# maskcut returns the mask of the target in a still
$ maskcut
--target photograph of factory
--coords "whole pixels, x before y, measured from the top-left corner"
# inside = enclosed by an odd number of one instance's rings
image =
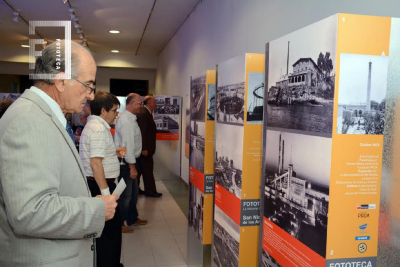
[[[317,132],[330,137],[332,132],[335,79],[337,17],[333,16],[285,36],[269,43],[269,59],[268,76],[268,100],[267,113],[269,127],[291,129],[310,132]]]
[[[191,121],[190,128],[190,150],[189,159],[190,165],[202,173],[204,173],[204,160],[205,138],[205,122],[193,121]]]
[[[216,89],[216,85],[214,84],[209,84],[208,89],[208,95],[207,116],[207,120],[212,121],[216,120],[215,119],[216,110],[215,109],[216,103],[215,97]]]
[[[176,115],[180,114],[180,97],[176,96],[155,96],[156,102],[156,110],[153,112],[156,114],[172,114]]]
[[[328,138],[283,132],[268,130],[266,143],[267,151],[265,155],[265,190],[263,215],[298,240],[323,257],[325,257],[326,251],[327,222],[328,218],[329,191],[332,139]]]
[[[213,253],[213,257],[214,261],[218,267],[238,267],[239,261],[239,249],[240,231],[240,227],[231,219],[217,206],[215,206],[214,221],[214,234]]]
[[[365,134],[382,135],[384,130],[385,120],[385,110],[387,83],[388,63],[388,57],[382,56],[361,55],[351,54],[340,54],[340,61],[339,92],[338,108],[337,129],[337,134]]]
[[[281,265],[271,256],[264,250],[262,250],[262,258],[261,267],[282,267],[282,265]]]
[[[199,190],[192,184],[190,182],[189,191],[189,204],[188,221],[189,227],[191,227],[195,233],[198,238],[202,241],[203,236],[203,216],[204,198],[203,193]]]
[[[245,55],[242,55],[218,64],[218,82],[216,96],[216,107],[217,121],[230,124],[243,124],[244,118],[244,105],[245,83]]]
[[[263,107],[264,103],[264,73],[253,72],[249,72],[248,77],[248,81],[247,104],[247,123],[254,124],[262,124],[263,120],[263,115],[264,111]]]
[[[242,172],[243,150],[243,128],[239,126],[217,123],[216,126],[216,141],[214,171],[215,182],[216,182],[240,199],[241,198],[242,184]]]
[[[197,77],[192,77],[191,82],[190,101],[191,105],[191,120],[196,120],[203,121],[205,120],[206,104],[206,75],[201,76]]]

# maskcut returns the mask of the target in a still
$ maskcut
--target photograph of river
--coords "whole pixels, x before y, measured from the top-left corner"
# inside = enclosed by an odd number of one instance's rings
[[[309,132],[309,134],[317,133],[323,136],[332,136],[333,109],[335,86],[336,48],[337,17],[333,16],[287,35],[271,42],[266,46],[269,57],[267,72],[268,78],[268,95],[266,112],[268,127],[280,129],[288,129]]]

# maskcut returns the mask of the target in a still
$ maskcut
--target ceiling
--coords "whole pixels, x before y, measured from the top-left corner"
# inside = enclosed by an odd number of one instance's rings
[[[105,62],[115,62],[110,64],[111,68],[119,60],[144,62],[148,56],[153,59],[160,53],[199,1],[199,0],[89,0],[82,1],[70,0],[64,4],[62,0],[38,0],[34,1],[20,0],[0,0],[0,61],[28,62],[29,49],[20,46],[29,43],[29,39],[44,39],[52,41],[63,36],[63,28],[40,27],[36,29],[37,35],[29,35],[29,21],[39,20],[44,21],[50,21],[71,20],[68,7],[72,7],[87,41],[88,46],[95,56],[99,54],[101,59]],[[14,16],[12,8],[21,12],[18,24],[13,21]],[[81,41],[72,24],[72,40]],[[121,34],[110,34],[108,30],[119,30]],[[113,49],[120,50],[119,54],[110,53]],[[133,67],[135,67],[135,62],[130,62]]]

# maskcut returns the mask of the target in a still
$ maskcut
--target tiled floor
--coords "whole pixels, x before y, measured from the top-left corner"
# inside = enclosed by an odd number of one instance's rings
[[[148,225],[133,227],[134,232],[130,234],[123,234],[121,262],[127,267],[161,267],[165,266],[182,267],[187,267],[187,219],[183,212],[169,192],[163,181],[156,181],[157,191],[163,193],[162,198],[148,198],[143,196],[139,196],[138,204],[139,218],[148,220]]]

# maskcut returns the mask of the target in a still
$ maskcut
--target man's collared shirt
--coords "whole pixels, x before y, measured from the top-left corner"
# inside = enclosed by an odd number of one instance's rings
[[[120,115],[117,121],[115,128],[116,132],[115,133],[115,143],[117,147],[121,141],[126,143],[127,152],[125,156],[125,161],[130,164],[136,163],[136,159],[140,156],[142,149],[142,138],[140,129],[137,122],[137,116],[128,111],[126,111]]]
[[[40,89],[34,86],[31,86],[30,90],[38,95],[43,99],[53,112],[56,116],[57,118],[60,122],[63,127],[66,128],[66,125],[67,121],[58,103],[43,91]]]
[[[110,125],[105,120],[98,116],[92,115],[87,118],[87,123],[82,132],[80,140],[79,152],[86,175],[93,177],[93,171],[90,165],[90,159],[96,157],[103,158],[102,164],[104,169],[105,177],[108,178],[117,178],[119,175],[120,167],[116,152],[116,148],[110,131]]]

